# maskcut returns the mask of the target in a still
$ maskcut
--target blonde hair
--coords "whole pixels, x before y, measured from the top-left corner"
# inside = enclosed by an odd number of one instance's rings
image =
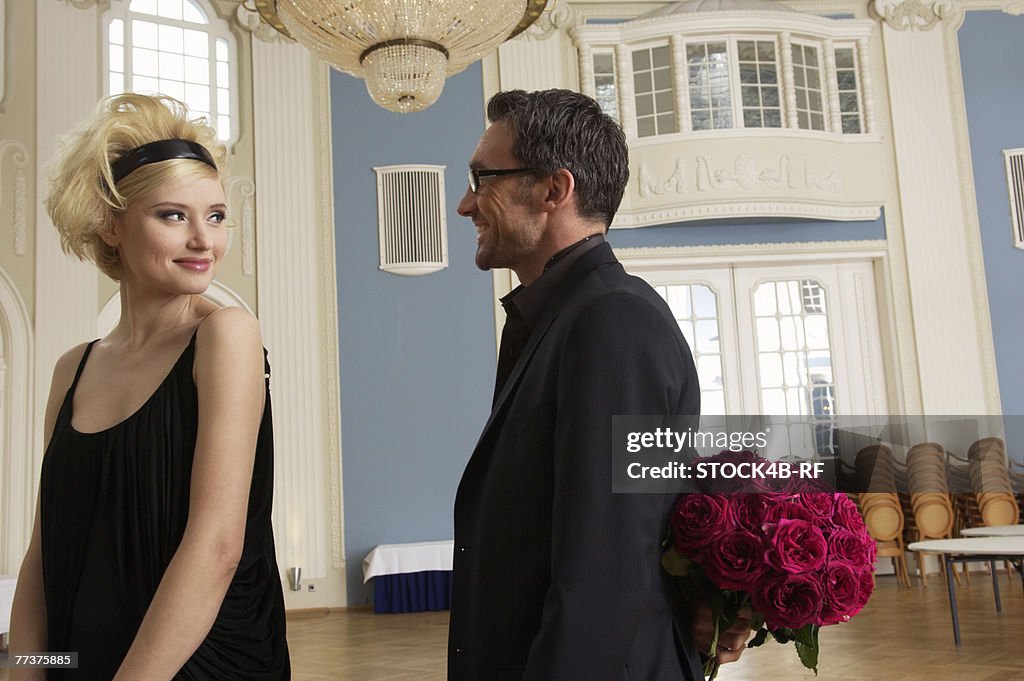
[[[50,173],[47,194],[44,203],[51,220],[58,230],[64,251],[83,260],[90,259],[106,274],[117,281],[120,275],[120,258],[118,252],[100,237],[109,228],[114,215],[125,210],[128,205],[166,182],[190,175],[202,175],[223,178],[227,152],[225,146],[217,140],[216,133],[203,118],[190,119],[186,105],[174,98],[126,93],[101,100],[93,116],[63,139]],[[216,170],[204,163],[190,159],[171,159],[142,166],[115,184],[111,169],[112,163],[133,149],[148,143],[167,139],[183,139],[201,144],[210,152],[217,166]]]

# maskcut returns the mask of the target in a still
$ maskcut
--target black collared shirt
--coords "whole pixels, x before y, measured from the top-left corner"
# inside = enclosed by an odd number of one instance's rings
[[[550,258],[541,276],[528,286],[520,285],[499,300],[507,314],[502,333],[494,395],[495,402],[538,321],[547,303],[577,261],[592,249],[605,242],[604,234],[597,233],[580,240],[560,251]]]

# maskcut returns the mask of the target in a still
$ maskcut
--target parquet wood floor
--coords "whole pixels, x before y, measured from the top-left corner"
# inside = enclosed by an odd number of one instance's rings
[[[866,609],[850,623],[825,628],[821,635],[822,656],[818,676],[802,668],[792,647],[783,647],[773,643],[746,652],[740,661],[723,668],[718,679],[725,681],[1024,681],[1024,591],[1019,576],[1011,582],[1002,574],[1000,581],[1004,612],[995,613],[991,579],[978,573],[957,589],[964,646],[954,647],[946,592],[939,578],[932,576],[926,589],[915,578],[913,588],[897,588],[894,576],[879,577],[877,589]],[[444,681],[448,612],[399,615],[376,615],[364,610],[351,610],[320,616],[288,619],[294,681]],[[7,673],[0,669],[0,681],[7,681]]]

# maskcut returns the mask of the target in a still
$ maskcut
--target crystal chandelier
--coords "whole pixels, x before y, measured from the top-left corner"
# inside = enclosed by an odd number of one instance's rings
[[[256,6],[264,19],[282,33],[296,40],[335,68],[365,80],[370,97],[384,109],[404,113],[422,110],[433,104],[441,94],[446,77],[456,74],[532,24],[542,13],[549,0],[256,0]]]

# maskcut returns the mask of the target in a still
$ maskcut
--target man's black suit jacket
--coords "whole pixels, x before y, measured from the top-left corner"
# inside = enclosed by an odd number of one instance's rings
[[[606,243],[582,256],[554,291],[500,395],[461,480],[455,504],[455,554],[448,668],[450,681],[703,681],[686,625],[682,645],[675,634],[665,575],[660,565],[661,543],[673,500],[667,494],[612,494],[612,415],[698,414],[699,388],[691,353],[667,305],[645,281],[626,274]]]

